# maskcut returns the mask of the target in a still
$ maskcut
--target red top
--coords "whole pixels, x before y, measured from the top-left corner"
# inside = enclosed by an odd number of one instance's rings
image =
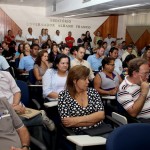
[[[69,36],[65,38],[66,43],[70,49],[71,48],[72,48],[74,42],[74,38]]]
[[[6,35],[5,37],[5,41],[7,44],[11,44],[9,43],[14,40],[15,37],[13,35],[11,36]]]

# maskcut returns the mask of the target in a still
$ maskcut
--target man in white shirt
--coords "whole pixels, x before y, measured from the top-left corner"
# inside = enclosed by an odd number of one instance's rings
[[[132,54],[133,50],[132,46],[129,45],[127,48],[127,50],[123,53],[122,58],[122,63],[128,55],[133,54],[133,52]]]
[[[112,47],[109,52],[110,57],[114,58],[115,60],[115,66],[114,70],[120,75],[122,74],[123,69],[121,60],[117,58],[118,56],[118,48],[114,47]]]
[[[92,81],[94,77],[94,74],[89,63],[85,60],[83,58],[85,54],[85,50],[86,51],[84,47],[80,46],[77,48],[77,51],[76,58],[71,61],[71,67],[78,65],[82,65],[85,66],[90,69],[90,72],[89,79]]]
[[[33,40],[38,38],[36,36],[32,34],[32,28],[30,26],[28,29],[28,34],[26,35],[26,39],[30,45],[32,45]]]
[[[107,38],[104,39],[105,42],[107,42],[107,46],[111,47],[110,46],[112,41],[116,42],[118,40],[122,40],[122,38],[113,38],[112,39],[111,34],[108,34]]]
[[[60,45],[61,43],[62,45],[63,41],[61,34],[60,36],[60,31],[58,30],[56,30],[56,34],[53,38],[52,40],[55,42],[56,42],[56,44]]]
[[[18,33],[15,38],[16,43],[17,47],[19,44],[23,44],[25,41],[25,37],[22,36],[22,30],[18,30]]]

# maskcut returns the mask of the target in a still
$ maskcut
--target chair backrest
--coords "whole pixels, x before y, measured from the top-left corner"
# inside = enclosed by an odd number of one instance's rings
[[[15,67],[18,68],[19,66],[20,58],[16,58],[15,61]]]
[[[20,80],[16,80],[16,82],[21,91],[21,101],[25,106],[29,106],[29,93],[28,86],[26,82]]]
[[[130,124],[124,125],[120,127],[119,127],[112,132],[109,136],[106,143],[106,150],[148,150],[150,147],[150,124],[142,123],[134,123]]]
[[[33,70],[32,68],[29,72],[29,81],[31,84],[35,84],[36,83],[36,79],[33,72]]]
[[[124,125],[128,123],[127,118],[126,117],[115,112],[112,112],[112,118],[113,118]]]

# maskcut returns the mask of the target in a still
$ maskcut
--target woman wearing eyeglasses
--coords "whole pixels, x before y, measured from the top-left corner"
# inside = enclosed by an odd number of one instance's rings
[[[102,71],[101,71],[95,76],[94,81],[94,88],[98,91],[100,95],[116,95],[116,92],[117,94],[119,84],[123,81],[122,80],[119,74],[115,71],[114,72],[115,62],[114,58],[110,57],[105,57],[102,61]]]

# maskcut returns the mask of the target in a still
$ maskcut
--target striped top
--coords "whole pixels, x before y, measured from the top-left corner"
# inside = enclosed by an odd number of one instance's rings
[[[127,76],[124,81],[120,84],[118,93],[118,97],[117,99],[119,103],[123,106],[125,110],[127,110],[132,107],[134,103],[138,98],[140,94],[141,90],[139,85],[135,84],[132,83],[127,80]],[[149,91],[144,105],[140,113],[138,114],[137,118],[150,118],[150,91]]]

